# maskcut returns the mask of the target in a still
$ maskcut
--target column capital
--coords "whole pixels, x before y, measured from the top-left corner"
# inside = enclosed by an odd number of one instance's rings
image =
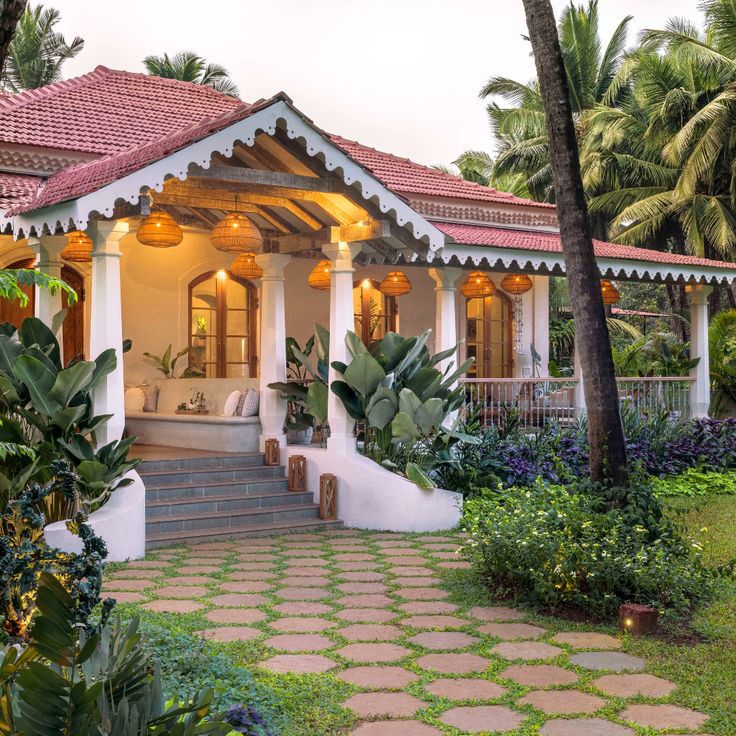
[[[255,259],[257,264],[263,269],[263,273],[262,280],[283,280],[284,276],[284,269],[291,259],[290,254],[274,253],[262,253],[256,255]]]
[[[42,271],[44,266],[52,265],[61,266],[62,262],[60,254],[66,245],[67,241],[65,236],[48,235],[44,235],[39,238],[28,238],[28,244],[34,251],[37,257],[37,265]]]
[[[707,304],[708,298],[713,291],[714,287],[708,284],[696,283],[698,284],[688,284],[686,287],[686,292],[690,298],[691,304],[696,305],[700,305]]]
[[[322,246],[322,251],[332,263],[332,273],[353,272],[353,261],[362,248],[362,243],[358,242],[339,242],[335,243],[329,243]]]
[[[428,269],[429,276],[434,280],[436,285],[435,290],[445,290],[454,291],[456,288],[456,283],[462,274],[462,269],[454,267],[432,267]]]
[[[118,220],[99,220],[89,224],[86,232],[93,241],[94,245],[92,255],[93,258],[100,255],[120,256],[119,242],[129,231],[129,222]]]

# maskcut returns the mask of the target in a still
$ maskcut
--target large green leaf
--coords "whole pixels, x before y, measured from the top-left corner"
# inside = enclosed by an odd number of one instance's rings
[[[406,467],[406,474],[407,478],[421,488],[427,490],[437,488],[436,484],[432,480],[419,466],[412,462],[409,462]]]
[[[95,363],[87,361],[82,361],[69,368],[62,370],[57,374],[56,379],[50,393],[50,398],[62,406],[66,406],[75,395],[90,388],[94,376],[95,368]]]
[[[76,406],[74,407],[67,407],[56,412],[50,419],[50,424],[59,427],[66,436],[69,430],[77,424],[84,414],[86,410],[86,406]]]
[[[377,361],[372,356],[367,353],[362,353],[355,356],[347,368],[344,374],[345,381],[359,393],[365,400],[371,395],[386,375],[383,369]]]
[[[38,412],[47,416],[52,416],[62,406],[49,395],[57,377],[38,359],[29,355],[21,355],[13,362],[13,375],[26,386],[30,394],[33,407]]]
[[[274,390],[278,391],[289,399],[300,401],[307,401],[307,390],[305,384],[292,381],[288,382],[277,382],[269,383],[268,387]]]
[[[359,355],[366,354],[368,350],[360,337],[355,333],[351,331],[348,331],[345,338],[346,345],[351,356],[354,358]]]
[[[364,419],[363,407],[355,391],[345,381],[333,381],[330,385],[330,389],[334,394],[340,398],[349,416],[356,420],[360,420]]]
[[[317,322],[314,326],[314,337],[316,349],[317,359],[329,364],[329,356],[330,334],[326,328]]]
[[[398,397],[392,389],[383,386],[379,386],[371,398],[366,408],[367,419],[370,426],[379,429],[383,429],[390,424],[397,412],[398,406]]]
[[[313,381],[309,386],[307,392],[307,402],[309,410],[320,423],[325,423],[327,419],[328,391],[326,384],[319,381]]]
[[[399,410],[411,417],[413,417],[415,412],[421,403],[420,399],[408,388],[403,388],[399,395]]]
[[[410,415],[400,411],[393,419],[391,425],[391,430],[393,438],[399,442],[404,443],[411,443],[417,440],[420,435],[417,427]]]
[[[23,351],[23,347],[19,341],[4,334],[0,334],[0,371],[7,373],[11,373],[13,363],[17,357],[19,357]]]
[[[432,398],[418,406],[414,414],[414,421],[424,435],[428,435],[439,428],[444,418],[443,401],[438,398]]]
[[[90,388],[94,388],[102,378],[110,374],[117,367],[117,358],[115,348],[109,348],[101,353],[94,361],[94,371],[90,383]]]
[[[60,359],[60,351],[58,342],[54,334],[48,326],[40,319],[34,317],[30,317],[23,320],[18,331],[20,341],[26,349],[36,345],[52,360],[57,367],[61,368]]]

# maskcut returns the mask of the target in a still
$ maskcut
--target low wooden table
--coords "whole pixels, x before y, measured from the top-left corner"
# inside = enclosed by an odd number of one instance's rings
[[[210,411],[206,410],[201,411],[199,410],[181,410],[177,409],[174,414],[181,415],[208,415]]]

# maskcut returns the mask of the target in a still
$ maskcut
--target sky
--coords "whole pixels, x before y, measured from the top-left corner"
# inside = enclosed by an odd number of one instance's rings
[[[450,162],[465,149],[492,150],[493,145],[479,89],[490,76],[506,76],[526,82],[535,76],[528,42],[521,39],[526,30],[522,0],[208,0],[115,0],[50,0],[63,16],[59,29],[69,39],[77,34],[86,40],[84,50],[63,68],[66,77],[84,73],[99,65],[140,72],[145,55],[190,50],[228,68],[245,101],[252,101],[285,90],[298,108],[324,130],[430,165]],[[670,16],[683,16],[700,21],[695,0],[598,0],[604,42],[625,14],[633,15],[631,44],[640,28],[661,28]],[[552,0],[558,15],[567,0]]]

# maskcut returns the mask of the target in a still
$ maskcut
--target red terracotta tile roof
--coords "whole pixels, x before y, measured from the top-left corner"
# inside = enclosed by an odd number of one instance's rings
[[[432,222],[435,226],[459,244],[485,246],[555,253],[562,253],[562,247],[560,235],[556,233],[510,229],[496,227],[442,222]],[[599,258],[609,258],[660,263],[685,266],[690,265],[695,266],[734,269],[734,264],[686,255],[682,255],[594,240],[595,255]]]
[[[22,206],[32,201],[35,196],[42,181],[40,177],[18,174],[0,172],[0,211],[7,210],[17,206]]]
[[[410,160],[377,150],[333,134],[330,139],[356,161],[376,176],[382,183],[395,192],[461,199],[477,200],[502,204],[529,206],[554,209],[554,205],[536,202],[474,183],[430,167],[418,164]]]

